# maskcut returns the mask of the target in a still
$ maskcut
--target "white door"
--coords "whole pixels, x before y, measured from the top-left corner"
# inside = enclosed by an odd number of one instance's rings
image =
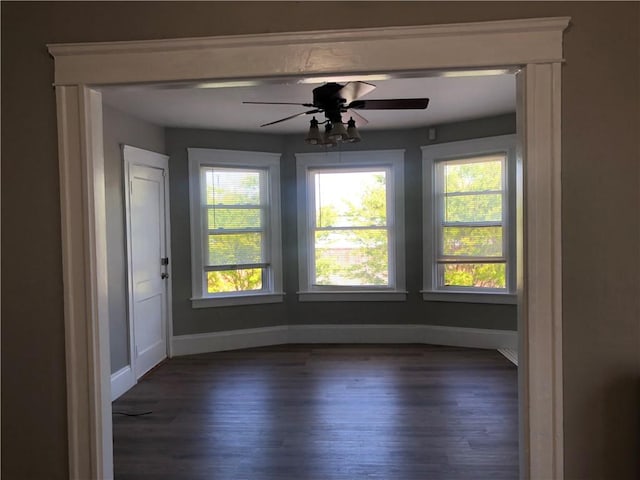
[[[123,150],[125,163],[127,199],[127,213],[129,268],[129,308],[131,344],[131,364],[137,379],[167,357],[168,265],[167,242],[166,197],[167,157],[156,153],[126,146]]]

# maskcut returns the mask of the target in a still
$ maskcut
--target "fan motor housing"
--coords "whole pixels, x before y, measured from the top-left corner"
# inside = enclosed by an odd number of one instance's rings
[[[318,108],[324,110],[325,116],[333,123],[342,121],[341,116],[342,108],[346,101],[346,100],[337,93],[345,86],[337,83],[331,82],[315,88],[313,91],[313,105]]]

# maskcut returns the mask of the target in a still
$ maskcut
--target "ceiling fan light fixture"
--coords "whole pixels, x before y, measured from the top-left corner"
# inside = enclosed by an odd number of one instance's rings
[[[348,140],[348,135],[344,125],[342,122],[334,122],[331,127],[330,134],[329,132],[329,137],[334,143]]]
[[[347,141],[351,143],[356,143],[361,141],[361,137],[356,127],[355,120],[351,117],[347,124]]]
[[[314,116],[310,122],[310,126],[309,131],[305,139],[305,143],[313,145],[321,144],[325,141],[319,129],[319,123]]]
[[[331,134],[332,132],[332,127],[331,123],[327,122],[325,125],[325,130],[321,144],[328,147],[335,146],[337,143],[334,139]]]
[[[426,109],[429,103],[429,98],[406,98],[361,100],[360,98],[366,95],[376,88],[373,84],[361,81],[350,81],[343,85],[335,82],[328,82],[312,90],[313,102],[309,103],[262,101],[246,101],[242,103],[255,104],[286,105],[297,105],[312,109],[260,125],[262,127],[270,126],[302,116],[322,113],[327,118],[322,122],[318,122],[315,117],[311,120],[309,130],[305,139],[306,144],[332,146],[342,142],[354,143],[362,140],[352,116],[346,125],[342,121],[342,114],[348,112],[355,116],[364,126],[369,122],[356,111],[361,110],[409,110]],[[319,123],[325,123],[324,135],[319,132]]]

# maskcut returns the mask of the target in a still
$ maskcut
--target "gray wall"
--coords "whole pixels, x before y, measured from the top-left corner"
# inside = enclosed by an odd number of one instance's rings
[[[262,134],[245,134],[203,130],[167,129],[166,135],[167,145],[166,150],[170,157],[171,216],[172,231],[173,311],[174,334],[179,335],[288,324],[426,324],[480,328],[517,330],[516,306],[512,305],[498,305],[423,301],[419,291],[422,287],[422,245],[421,146],[427,144],[515,133],[515,114],[509,114],[489,118],[437,126],[437,141],[427,141],[427,129],[363,132],[364,139],[361,143],[341,145],[342,150],[405,149],[405,218],[407,283],[408,299],[404,302],[299,302],[297,298],[298,278],[297,214],[295,153],[319,150],[304,143],[302,135],[281,136]],[[286,294],[284,304],[275,304],[191,309],[190,226],[187,150],[190,146],[283,153],[281,163],[284,289]]]
[[[111,367],[112,373],[129,364],[128,351],[127,288],[126,265],[126,244],[124,226],[123,165],[121,145],[125,144],[161,153],[164,153],[164,128],[130,116],[107,105],[103,105],[105,180],[107,239],[108,282],[109,303]]]
[[[60,204],[55,96],[52,86],[54,63],[44,47],[47,43],[131,40],[393,26],[440,24],[558,16],[571,16],[571,25],[564,35],[564,63],[562,67],[562,205],[564,464],[566,480],[627,479],[638,478],[639,424],[640,261],[639,172],[640,91],[639,2],[340,2],[340,15],[327,15],[327,2],[168,2],[1,2],[2,224],[2,466],[3,479],[68,479],[68,449]]]
[[[171,253],[173,319],[174,335],[179,335],[287,324],[287,319],[284,304],[276,304],[192,309],[190,299],[192,295],[191,282],[190,227],[188,158],[186,149],[191,147],[229,149],[271,152],[278,153],[283,151],[284,143],[282,137],[270,135],[169,128],[166,131],[166,152],[170,157],[169,169],[171,204]]]

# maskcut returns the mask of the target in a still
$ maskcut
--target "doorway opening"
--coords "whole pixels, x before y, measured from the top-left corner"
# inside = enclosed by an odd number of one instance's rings
[[[254,132],[274,114],[270,109],[257,108],[244,110],[240,99],[266,97],[303,101],[312,88],[307,77],[251,82],[251,86],[241,87],[229,86],[242,81],[209,83],[206,89],[193,90],[188,84],[179,90],[173,83],[169,89],[165,85],[112,87],[102,89],[105,116],[105,131],[112,131],[106,124],[117,121],[127,125],[133,120],[126,120],[120,115],[126,113],[137,119],[164,125],[167,148],[174,166],[171,176],[173,184],[177,186],[178,197],[187,193],[184,187],[190,180],[179,166],[187,164],[186,151],[194,146],[242,150],[248,145],[254,150],[275,152],[273,148],[283,143],[281,180],[288,190],[297,180],[292,169],[286,167],[296,162],[290,153],[304,148],[303,140],[307,132],[308,118],[293,120],[284,132]],[[458,77],[449,77],[450,72],[421,72],[406,76],[399,73],[381,75],[386,80],[376,80],[376,97],[396,98],[429,95],[432,99],[432,110],[413,112],[415,121],[402,111],[365,112],[370,123],[361,127],[362,142],[352,148],[338,146],[328,149],[321,147],[308,147],[311,151],[305,155],[341,154],[345,157],[366,151],[366,161],[370,163],[376,154],[384,161],[391,152],[389,148],[402,148],[408,177],[398,188],[398,193],[407,198],[420,198],[421,175],[419,167],[422,163],[420,146],[471,138],[478,135],[515,134],[515,83],[515,72],[500,70],[490,72],[476,71],[457,72]],[[416,305],[412,297],[413,309],[400,302],[393,303],[394,320],[380,313],[377,302],[343,304],[342,310],[357,308],[367,324],[355,325],[341,325],[360,329],[360,339],[365,331],[372,336],[371,324],[383,322],[388,331],[370,340],[371,344],[386,342],[388,334],[397,339],[399,334],[407,330],[407,324],[420,324],[425,313],[423,300]],[[476,304],[476,313],[459,315],[459,321],[464,322],[479,336],[488,323],[507,326],[491,331],[496,336],[508,337],[514,352],[517,345],[517,335],[505,329],[516,330],[516,305],[493,305]],[[413,226],[403,231],[408,258],[416,258],[422,250],[420,239],[422,221],[419,203],[406,206],[406,223]],[[135,422],[128,418],[116,417],[114,423],[114,462],[117,472],[122,473],[123,463],[133,455],[134,448],[122,450],[121,445],[129,441],[128,430]],[[450,337],[439,339],[429,334],[436,329],[425,324],[419,331],[426,334],[424,339],[418,340],[416,333],[399,342],[445,343],[451,342],[472,347],[480,346],[479,342],[462,340],[470,329],[440,328]],[[189,237],[185,235],[182,219],[189,218],[190,212],[184,198],[177,198],[172,214],[180,226],[174,236],[173,250],[178,258],[188,258]],[[135,397],[135,391],[114,404],[114,410],[134,412],[149,410],[160,414],[170,400],[146,401],[137,406],[138,401],[130,403],[130,399]],[[217,313],[213,310],[186,308],[175,316],[184,324],[178,327],[184,332],[185,325],[197,318],[209,318]],[[508,447],[503,450],[511,453],[503,466],[512,478],[518,466],[513,463],[513,451],[517,451],[517,429],[504,434],[511,441],[503,440]],[[302,303],[297,306],[298,314],[306,318],[314,316],[311,310],[319,311],[317,304]],[[190,271],[181,266],[172,276],[179,285],[188,284]],[[423,286],[414,274],[408,288],[410,296],[419,297]],[[299,321],[279,313],[273,324],[279,328]],[[284,197],[283,217],[295,217],[294,202]],[[240,109],[238,128],[232,130],[230,119],[223,113]],[[492,302],[511,302],[516,292],[512,290],[513,295],[494,294]],[[324,327],[325,342],[344,343],[344,336],[329,336],[329,330]],[[219,118],[198,117],[197,112],[222,112]],[[295,298],[298,286],[284,285],[287,296]],[[511,428],[517,424],[517,417],[505,414],[505,422]],[[338,253],[345,259],[345,249],[352,245],[342,239]],[[506,282],[497,269],[493,274],[493,283]],[[283,244],[285,250],[297,251],[297,246],[290,241]],[[284,225],[284,238],[292,238],[291,225]],[[241,306],[227,316],[238,318],[243,315]],[[261,324],[249,324],[243,319],[243,328],[250,330]],[[246,154],[237,159],[236,168],[248,159]],[[259,319],[262,323],[271,310],[267,307]],[[243,332],[236,327],[230,333],[239,337]],[[245,346],[251,346],[251,333],[247,333]],[[148,392],[153,380],[149,379],[143,388]],[[509,183],[515,196],[515,181],[510,178]],[[105,155],[105,169],[113,161]],[[111,345],[121,340],[111,335]],[[321,454],[312,448],[309,452],[310,456]],[[184,411],[182,407],[170,407],[175,412]],[[105,135],[105,142],[112,141],[112,135]],[[320,315],[315,328],[322,328]],[[230,411],[233,418],[241,416],[238,412]],[[183,334],[179,339],[183,344],[188,343]],[[374,267],[379,265],[379,258],[373,258]],[[207,335],[208,331],[196,331],[194,334]],[[396,324],[397,318],[404,318],[402,325]],[[138,125],[140,131],[148,130],[151,126],[144,127]],[[286,110],[275,115],[287,115],[291,112]],[[496,338],[496,346],[506,346]],[[435,130],[435,134],[429,139],[429,130]],[[390,348],[381,354],[391,356]],[[425,199],[425,210],[432,204]],[[405,409],[400,400],[396,408]],[[450,313],[443,312],[441,316],[456,316]],[[140,141],[148,140],[148,135],[141,136]],[[488,319],[485,312],[490,310],[492,317]],[[107,195],[107,205],[114,200]],[[273,343],[281,342],[283,338],[277,338]],[[401,355],[404,348],[400,347],[397,352]],[[498,424],[494,429],[498,431],[502,428]],[[510,158],[515,168],[515,157]],[[246,389],[254,388],[247,382]],[[368,235],[359,240],[367,241]],[[118,117],[112,110],[118,109]],[[185,405],[191,405],[185,397]],[[187,382],[182,385],[186,392]],[[284,108],[296,110],[295,106]],[[111,283],[118,280],[110,277]],[[164,366],[162,372],[171,367]]]
[[[518,287],[521,352],[520,406],[521,430],[521,477],[562,478],[562,427],[560,251],[560,63],[562,59],[562,33],[569,19],[558,18],[444,26],[374,29],[359,31],[264,35],[214,39],[197,39],[88,46],[69,45],[49,46],[55,58],[60,143],[65,281],[65,316],[67,325],[70,476],[111,478],[111,439],[108,373],[108,345],[104,243],[104,195],[101,147],[100,94],[86,85],[118,84],[232,78],[256,78],[299,73],[355,74],[365,71],[407,71],[504,65],[522,67],[518,88],[521,159],[519,170],[526,194],[520,201],[522,243]],[[344,55],[314,57],[325,48],[335,53],[345,48]],[[166,62],[167,56],[180,57],[180,62]],[[103,68],[94,68],[97,58]],[[203,60],[203,48],[210,54]],[[396,51],[408,53],[398,57]]]

